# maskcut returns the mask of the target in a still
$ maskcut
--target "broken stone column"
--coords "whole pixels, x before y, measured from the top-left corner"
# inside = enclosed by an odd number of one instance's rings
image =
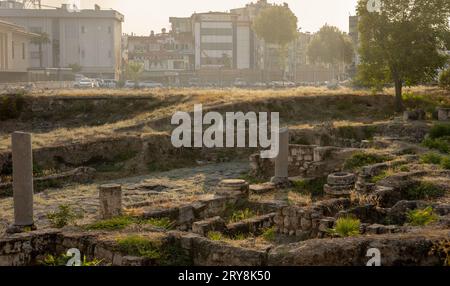
[[[31,133],[15,132],[12,135],[12,153],[13,175],[13,188],[14,210],[14,224],[8,232],[20,232],[25,228],[34,228],[33,209],[33,169],[32,148]]]
[[[121,185],[117,184],[107,184],[99,186],[100,213],[100,219],[109,219],[118,216],[122,215],[122,190]]]
[[[284,128],[279,130],[279,150],[278,155],[275,159],[275,176],[270,181],[279,187],[282,186],[288,186],[290,183],[288,178],[289,156],[289,130],[286,128]]]
[[[221,196],[227,196],[248,197],[249,191],[249,185],[245,180],[239,179],[225,179],[220,182],[216,188],[215,193],[216,195]]]
[[[324,191],[327,196],[333,198],[343,198],[350,197],[350,193],[355,187],[356,175],[352,173],[340,172],[338,173],[334,173],[329,175],[327,179],[327,184],[324,185]]]

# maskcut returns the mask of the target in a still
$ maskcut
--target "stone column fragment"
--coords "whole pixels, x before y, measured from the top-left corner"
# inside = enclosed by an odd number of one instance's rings
[[[13,188],[14,210],[14,226],[19,227],[26,227],[34,225],[33,214],[33,169],[32,148],[31,133],[15,132],[12,135],[12,152],[13,174]]]
[[[284,128],[279,130],[279,151],[278,155],[275,159],[275,175],[272,179],[271,182],[277,185],[282,185],[289,184],[288,176],[289,158],[289,130],[286,128]]]
[[[118,216],[122,215],[122,190],[121,185],[117,184],[106,184],[99,186],[100,213],[100,219],[109,219]]]

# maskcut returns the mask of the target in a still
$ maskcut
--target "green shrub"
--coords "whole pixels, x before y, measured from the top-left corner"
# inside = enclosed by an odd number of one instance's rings
[[[69,205],[61,205],[58,207],[58,211],[52,212],[47,214],[47,217],[50,222],[51,226],[57,228],[61,228],[69,224],[74,223],[77,219],[82,218],[82,215],[80,214],[75,213]]]
[[[255,212],[247,208],[243,210],[238,210],[233,212],[229,221],[229,223],[233,223],[241,221],[247,219],[251,218],[257,215]]]
[[[445,190],[429,182],[421,182],[419,185],[409,188],[406,190],[406,194],[409,200],[415,200],[428,199],[440,197],[444,195],[445,194]]]
[[[430,137],[425,138],[422,143],[422,145],[428,148],[437,150],[443,153],[449,153],[450,149],[450,142],[449,137],[445,136],[447,137],[436,138],[434,139]]]
[[[157,259],[161,258],[161,250],[160,252],[161,245],[161,241],[154,241],[147,238],[142,237],[134,235],[123,238],[117,240],[118,246],[119,251],[126,254],[134,256],[138,256],[153,259]]]
[[[149,218],[151,219],[139,220],[138,223],[143,224],[149,224],[154,226],[157,227],[165,229],[169,229],[173,228],[174,223],[168,218]]]
[[[349,217],[342,217],[338,219],[337,219],[335,227],[331,230],[332,233],[341,237],[346,237],[359,235],[360,233],[360,224],[361,226],[360,220],[355,218]]]
[[[450,68],[442,72],[439,78],[439,85],[444,89],[450,90]]]
[[[293,184],[293,191],[301,193],[311,194],[313,196],[319,196],[323,195],[323,187],[326,183],[327,179],[326,177],[322,177],[318,178],[305,180],[294,181]]]
[[[44,260],[39,264],[41,264],[45,266],[66,266],[70,258],[72,257],[64,254],[56,256],[49,254],[47,254],[44,258]],[[91,261],[87,260],[86,256],[83,256],[83,260],[81,262],[81,266],[90,267],[94,266],[98,266],[101,264],[103,260],[98,260],[100,259],[95,258]]]
[[[438,217],[433,211],[432,207],[428,207],[424,209],[419,209],[408,211],[407,214],[408,223],[414,226],[424,226],[436,221],[437,221]]]
[[[420,161],[421,163],[428,164],[436,164],[436,165],[441,163],[443,157],[439,154],[434,152],[429,152],[421,156]]]
[[[134,222],[133,218],[128,216],[119,216],[121,217],[116,217],[111,219],[103,220],[95,222],[84,227],[87,229],[90,230],[120,230],[130,225]]]
[[[18,118],[23,110],[24,105],[25,101],[22,95],[20,94],[16,94],[12,95],[8,95],[0,96],[0,121],[3,120],[13,119]]]
[[[273,227],[265,229],[261,236],[267,241],[274,241],[276,237],[276,235],[275,228]]]
[[[445,156],[447,157],[443,157],[440,164],[443,169],[450,170],[450,156]]]
[[[349,170],[355,170],[364,166],[370,165],[372,164],[381,163],[390,160],[389,156],[375,154],[365,153],[360,152],[354,154],[344,162],[344,169]]]
[[[448,136],[450,136],[450,123],[435,123],[430,130],[428,137],[432,139],[440,138]]]
[[[219,241],[224,239],[224,237],[222,233],[217,231],[210,231],[207,233],[207,237],[211,240],[215,241]]]

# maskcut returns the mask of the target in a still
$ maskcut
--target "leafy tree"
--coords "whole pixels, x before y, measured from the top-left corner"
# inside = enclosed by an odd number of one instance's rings
[[[359,0],[357,11],[359,18],[360,46],[361,65],[358,69],[358,78],[368,85],[394,83],[395,87],[396,108],[399,112],[403,109],[402,94],[402,88],[405,84],[410,85],[431,80],[436,77],[438,69],[444,67],[446,60],[446,56],[442,51],[446,49],[448,39],[450,10],[450,1],[446,0],[383,0],[380,12],[369,12],[367,8],[367,0]]]
[[[68,67],[71,68],[73,73],[79,73],[82,69],[83,68],[79,65],[75,63],[73,64],[69,64]]]
[[[138,62],[132,61],[131,61],[127,64],[126,69],[127,78],[134,81],[135,82],[135,86],[137,86],[139,80],[142,74],[144,69],[143,64]]]
[[[281,64],[284,72],[285,68],[285,60],[287,53],[287,45],[297,37],[297,18],[287,5],[274,5],[263,10],[258,14],[253,23],[253,28],[258,37],[262,38],[266,43],[278,45]]]
[[[39,32],[37,37],[33,37],[31,41],[32,44],[38,45],[39,53],[39,60],[40,64],[39,65],[41,69],[43,66],[43,52],[42,48],[44,44],[50,43],[50,39],[48,34],[44,32],[41,32],[40,34]]]
[[[308,46],[307,54],[310,60],[315,63],[317,62],[331,65],[334,71],[338,64],[347,63],[351,63],[353,55],[353,46],[350,38],[336,27],[325,25],[316,33]]]

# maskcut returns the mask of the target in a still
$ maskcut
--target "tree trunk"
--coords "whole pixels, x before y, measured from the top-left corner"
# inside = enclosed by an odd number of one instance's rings
[[[396,79],[395,82],[395,107],[397,112],[402,112],[403,110],[402,90],[402,81],[398,79]]]

